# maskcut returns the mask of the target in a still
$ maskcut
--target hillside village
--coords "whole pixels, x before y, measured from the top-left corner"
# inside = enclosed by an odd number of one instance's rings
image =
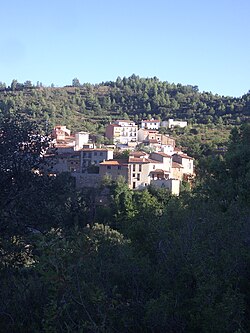
[[[114,181],[123,176],[130,189],[142,189],[150,185],[168,189],[173,195],[179,195],[181,182],[186,181],[191,183],[195,176],[194,169],[193,158],[184,153],[179,147],[176,147],[175,140],[167,135],[160,134],[158,130],[160,126],[171,128],[175,126],[183,127],[187,126],[187,122],[174,121],[173,118],[161,123],[159,119],[141,120],[140,128],[135,122],[128,120],[117,120],[107,125],[105,135],[112,145],[98,147],[90,140],[90,136],[88,132],[78,132],[74,134],[65,126],[55,126],[51,134],[53,145],[44,156],[44,161],[43,172],[55,175],[65,172],[69,172],[75,179],[76,188],[89,187],[98,187],[106,176]]]

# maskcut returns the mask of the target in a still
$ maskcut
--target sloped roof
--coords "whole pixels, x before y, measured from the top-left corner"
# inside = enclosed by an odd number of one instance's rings
[[[127,160],[107,160],[102,162],[101,161],[100,165],[109,165],[116,166],[121,165],[119,166],[123,165],[126,166],[127,164]]]
[[[192,160],[195,159],[187,155],[183,154],[179,154],[175,153],[177,154],[173,154],[174,157],[174,155],[177,156],[181,156],[179,157],[184,158]]]
[[[141,151],[133,151],[135,152],[131,152],[130,151],[129,156],[133,157],[132,156],[136,157],[145,156],[149,155],[145,152]]]
[[[142,164],[143,163],[145,164],[150,162],[147,158],[131,157],[129,157],[129,163],[138,163]]]
[[[167,154],[163,152],[154,152],[152,153],[157,154],[163,157],[166,157],[171,158],[172,156]]]
[[[176,162],[172,162],[172,168],[182,168],[184,167],[180,164]]]

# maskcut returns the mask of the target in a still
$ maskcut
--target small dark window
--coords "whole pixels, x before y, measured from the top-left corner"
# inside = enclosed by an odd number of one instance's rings
[[[142,165],[139,165],[139,172],[143,171],[142,170]]]
[[[111,166],[107,166],[107,169],[111,169]]]
[[[136,186],[136,182],[133,182],[133,190]]]
[[[133,167],[133,171],[135,171],[136,165],[134,163]]]
[[[118,170],[121,170],[121,166],[118,166]]]

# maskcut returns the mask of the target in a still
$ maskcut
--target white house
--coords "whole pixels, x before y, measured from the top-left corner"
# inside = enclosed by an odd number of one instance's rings
[[[137,136],[138,126],[133,122],[129,120],[117,120],[112,124],[107,125],[105,134],[107,138],[113,140],[114,144],[119,143],[123,144],[127,144],[130,142],[136,142],[137,140]]]
[[[166,127],[170,129],[175,127],[179,127],[183,128],[187,126],[187,121],[178,121],[171,119],[167,120],[169,121],[164,121],[160,124],[164,127]]]
[[[87,132],[81,132],[83,131],[75,133],[75,150],[77,150],[82,149],[84,145],[88,144],[89,138],[89,133]]]
[[[141,123],[141,128],[149,129],[153,129],[158,130],[160,126],[160,120],[152,119],[150,120],[142,120]]]

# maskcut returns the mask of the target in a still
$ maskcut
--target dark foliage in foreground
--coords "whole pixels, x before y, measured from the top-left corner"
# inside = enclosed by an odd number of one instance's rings
[[[190,192],[185,192],[178,198],[169,196],[165,191],[152,188],[139,192],[130,191],[121,179],[118,183],[106,183],[110,200],[107,206],[95,206],[95,197],[98,193],[86,191],[77,193],[71,185],[70,180],[66,175],[55,179],[40,176],[34,172],[36,160],[21,159],[24,167],[14,174],[13,155],[7,147],[5,141],[0,141],[1,156],[0,237],[0,327],[2,332],[171,332],[224,332],[237,333],[249,331],[249,248],[250,244],[249,215],[250,156],[249,152],[250,126],[244,126],[232,132],[227,152],[224,159],[215,159],[206,166],[207,179],[203,176],[201,185]],[[20,139],[16,136],[8,137],[5,123],[1,122],[1,140],[5,134],[10,140],[10,148]],[[23,152],[19,144],[14,154]],[[17,123],[21,130],[25,124]]]

